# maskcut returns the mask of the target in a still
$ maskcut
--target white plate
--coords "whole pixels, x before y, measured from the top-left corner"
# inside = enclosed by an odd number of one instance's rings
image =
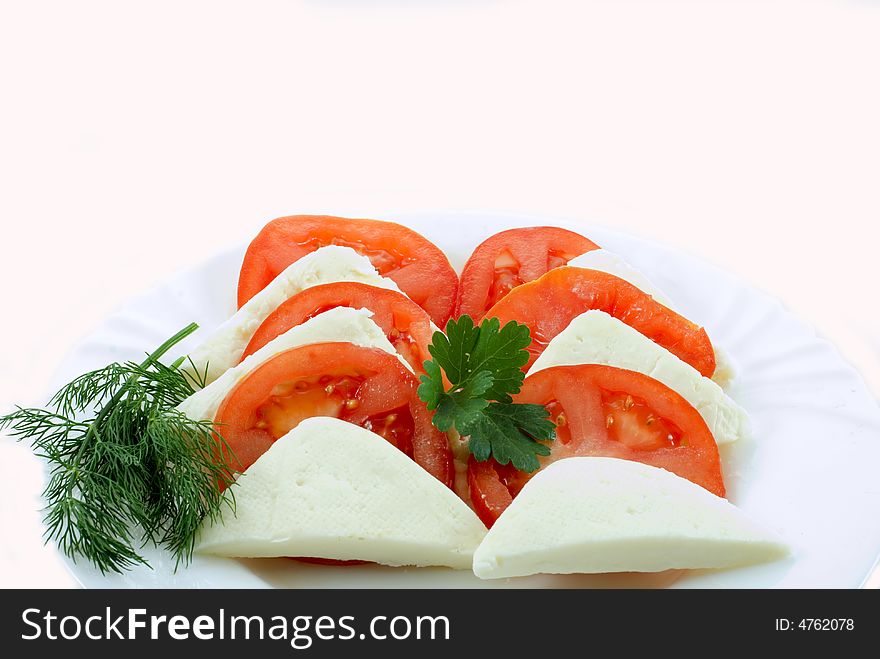
[[[762,566],[722,571],[679,571],[653,575],[543,576],[485,582],[468,573],[444,569],[398,569],[375,566],[333,567],[307,565],[284,559],[237,560],[197,557],[192,565],[175,573],[166,553],[145,548],[154,569],[135,569],[123,575],[104,576],[82,562],[70,567],[78,580],[86,587],[653,587],[857,587],[865,580],[880,550],[880,410],[859,376],[826,341],[817,338],[813,330],[787,312],[779,302],[692,256],[599,226],[508,214],[466,213],[437,213],[388,217],[419,231],[443,249],[458,270],[476,245],[488,235],[510,227],[549,224],[572,229],[619,253],[650,276],[687,316],[706,327],[713,341],[727,350],[739,367],[739,378],[731,393],[751,414],[757,440],[732,446],[722,454],[730,500],[758,521],[779,531],[794,548],[790,559]],[[114,360],[138,358],[192,320],[203,327],[181,347],[189,350],[234,310],[235,290],[243,249],[222,254],[136,298],[109,319],[72,352],[59,371],[57,385],[82,372]]]

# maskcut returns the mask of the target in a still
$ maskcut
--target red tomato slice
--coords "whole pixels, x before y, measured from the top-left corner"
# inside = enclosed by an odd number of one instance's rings
[[[329,416],[353,423],[379,434],[409,456],[440,481],[451,487],[453,476],[452,454],[446,436],[432,425],[431,415],[417,396],[418,381],[395,356],[378,349],[364,348],[348,343],[322,343],[298,347],[279,353],[259,366],[236,385],[219,406],[215,419],[221,433],[236,457],[226,459],[234,470],[243,471],[256,461],[275,441],[308,417]]]
[[[697,410],[672,389],[644,374],[603,365],[552,366],[526,378],[521,392],[513,397],[516,403],[544,404],[557,424],[557,439],[548,443],[552,455],[539,458],[543,466],[562,458],[577,456],[599,456],[631,460],[666,469],[703,487],[714,494],[724,497],[725,491],[717,445],[708,427]],[[468,467],[468,479],[471,500],[478,515],[490,527],[532,475],[518,471],[509,465],[499,465],[493,461],[478,462],[471,456]]]
[[[405,294],[425,310],[439,327],[444,327],[453,309],[458,285],[458,277],[443,252],[424,237],[408,228],[394,223],[367,219],[350,219],[327,216],[300,215],[279,218],[268,223],[249,245],[241,269],[238,288],[238,302],[239,308],[272,281],[285,268],[303,256],[327,245],[338,245],[350,247],[368,258],[381,275],[391,278]]]
[[[599,248],[596,244],[577,233],[556,227],[527,227],[507,230],[496,234],[483,241],[473,252],[463,269],[454,316],[469,315],[478,323],[490,308],[517,286],[534,280],[554,268],[567,264],[569,260],[581,254]]]
[[[316,557],[288,557],[296,561],[304,563],[328,566],[351,566],[369,564],[369,561],[359,560],[346,560],[328,559]]]
[[[589,310],[596,309],[603,311],[624,322],[694,367],[704,376],[711,377],[715,370],[715,353],[709,338],[704,329],[657,302],[651,297],[625,280],[604,272],[582,268],[564,267],[550,271],[535,281],[516,288],[489,311],[486,316],[499,318],[502,326],[511,319],[528,325],[531,332],[530,359],[524,369],[530,367],[554,337],[567,327],[573,318]]]
[[[356,282],[337,282],[308,288],[288,299],[267,317],[256,331],[244,352],[242,359],[257,351],[279,335],[321,313],[336,307],[366,308],[373,312],[372,320],[381,328],[397,351],[404,357],[417,373],[423,373],[423,362],[431,358],[428,349],[433,332],[430,318],[425,311],[402,293]]]

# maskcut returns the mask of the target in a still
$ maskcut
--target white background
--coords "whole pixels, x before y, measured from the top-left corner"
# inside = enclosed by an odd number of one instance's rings
[[[228,246],[249,240],[266,221],[282,214],[309,212],[381,217],[383,212],[455,208],[511,210],[586,219],[644,235],[699,254],[776,296],[834,342],[880,396],[880,264],[880,2],[558,2],[547,0],[362,0],[15,2],[0,1],[0,279],[5,309],[0,329],[0,409],[18,403],[41,403],[52,371],[73,343],[130,295]],[[0,441],[0,586],[71,586],[73,582],[51,549],[40,546],[37,501],[41,473],[26,447]]]

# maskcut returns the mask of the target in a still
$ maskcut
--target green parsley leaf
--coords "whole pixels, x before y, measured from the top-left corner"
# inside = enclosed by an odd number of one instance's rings
[[[463,385],[470,374],[469,367],[470,356],[476,346],[480,333],[480,329],[474,326],[473,321],[469,316],[463,316],[457,321],[452,319],[447,323],[446,334],[439,332],[434,333],[429,350],[434,362],[443,369],[449,381],[455,386]]]
[[[494,381],[494,375],[489,371],[480,371],[471,376],[465,384],[455,390],[468,396],[475,397],[486,397],[493,385]]]
[[[530,333],[528,326],[511,321],[499,330],[500,322],[496,317],[482,321],[476,344],[472,352],[469,365],[470,370],[474,372],[486,370],[492,374],[493,384],[485,393],[488,399],[508,403],[512,400],[510,396],[520,391],[524,377],[522,368],[529,360],[527,349],[531,342]]]
[[[511,404],[493,403],[490,412],[495,415],[503,415],[509,417],[514,424],[525,434],[535,440],[540,441],[548,439],[555,439],[555,423],[550,420],[548,411],[543,405],[533,404]]]
[[[446,432],[455,427],[460,430],[473,423],[481,416],[483,411],[490,403],[481,397],[472,398],[461,392],[455,392],[443,396],[436,410],[433,420],[434,425],[441,431]]]
[[[547,410],[540,405],[503,403],[494,402],[488,405],[480,415],[468,421],[465,425],[459,431],[469,435],[469,448],[477,461],[484,461],[491,455],[498,463],[504,465],[512,463],[515,468],[521,471],[532,472],[540,467],[537,455],[550,455],[550,448],[538,441],[531,431],[535,431],[543,439],[553,439],[555,435],[553,423],[549,419]]]
[[[522,368],[529,360],[527,349],[531,341],[528,327],[511,320],[502,328],[497,318],[485,319],[478,326],[466,315],[447,324],[446,334],[435,332],[429,350],[434,359],[424,362],[426,374],[421,376],[418,394],[429,410],[435,410],[433,424],[441,431],[457,430],[461,435],[469,437],[469,449],[479,462],[493,457],[501,464],[512,464],[522,471],[533,471],[539,468],[538,455],[549,455],[549,448],[540,442],[555,439],[555,428],[545,408],[539,405],[513,403],[511,395],[520,392],[524,378]]]
[[[502,329],[497,318],[486,319],[476,328],[470,316],[466,315],[457,320],[449,320],[445,335],[436,331],[429,347],[434,363],[441,367],[450,383],[456,388],[465,387],[482,372],[488,372],[492,379],[491,385],[479,394],[490,400],[511,402],[510,395],[520,391],[524,375],[521,369],[528,361],[527,348],[531,342],[528,327],[510,320]]]
[[[437,364],[432,361],[426,361],[422,364],[427,374],[420,377],[421,383],[417,391],[419,398],[426,403],[427,409],[432,410],[436,409],[439,404],[444,393],[444,387],[441,369]],[[442,333],[436,332],[433,340],[436,340],[436,335]]]

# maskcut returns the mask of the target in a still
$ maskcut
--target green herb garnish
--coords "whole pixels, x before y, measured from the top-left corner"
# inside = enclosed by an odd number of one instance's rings
[[[426,374],[422,376],[418,394],[429,410],[435,410],[433,424],[443,432],[455,429],[460,435],[469,437],[468,448],[478,461],[485,461],[492,457],[500,464],[512,463],[517,470],[532,472],[540,467],[537,456],[551,454],[544,441],[555,439],[555,427],[543,405],[513,403],[511,396],[520,391],[524,378],[522,367],[527,363],[530,334],[527,326],[511,321],[501,327],[498,318],[484,319],[478,327],[469,316],[465,315],[456,320],[449,320],[445,333],[434,332],[429,350],[434,360],[424,362]],[[451,386],[447,391],[443,378],[444,373]]]
[[[175,407],[204,384],[204,376],[181,372],[182,357],[169,367],[158,361],[168,350],[199,328],[194,322],[170,338],[141,362],[114,363],[78,377],[57,392],[46,409],[21,408],[0,418],[0,429],[10,429],[12,437],[30,440],[36,453],[49,462],[49,481],[43,493],[45,500],[46,541],[55,540],[62,551],[74,560],[83,556],[103,572],[120,572],[138,564],[149,565],[134,547],[149,542],[168,548],[178,563],[191,560],[196,531],[204,518],[216,519],[221,513],[222,489],[232,481],[223,457],[228,449],[210,421],[193,421]]]

